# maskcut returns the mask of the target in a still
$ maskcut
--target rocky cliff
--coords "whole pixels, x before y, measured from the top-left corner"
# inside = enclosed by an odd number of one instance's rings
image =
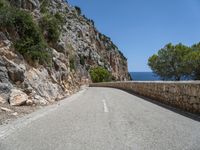
[[[9,103],[12,105],[19,105],[26,104],[30,105],[34,103],[44,105],[59,99],[78,90],[80,86],[91,82],[89,72],[90,69],[97,66],[101,66],[108,70],[112,75],[114,80],[129,80],[127,65],[127,60],[119,50],[108,37],[100,33],[95,27],[93,21],[82,15],[80,8],[70,6],[65,0],[0,0],[0,70],[0,103]]]

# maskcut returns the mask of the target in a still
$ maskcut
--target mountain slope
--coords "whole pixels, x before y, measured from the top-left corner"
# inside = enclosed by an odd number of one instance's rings
[[[129,80],[129,76],[127,66],[127,60],[119,50],[116,45],[114,45],[111,39],[100,33],[95,27],[93,21],[81,14],[80,8],[71,6],[63,0],[0,0],[0,55],[0,101],[3,103],[9,103],[13,105],[20,105],[25,103],[30,104],[46,104],[61,98],[78,90],[81,85],[91,82],[89,70],[98,66],[102,67],[109,71],[112,75],[112,79],[117,80]]]

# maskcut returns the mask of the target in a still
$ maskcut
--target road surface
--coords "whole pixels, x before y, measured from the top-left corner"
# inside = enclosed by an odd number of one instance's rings
[[[200,122],[189,118],[170,110],[120,90],[108,88],[88,88],[88,89],[80,92],[67,99],[62,101],[55,105],[44,108],[30,115],[20,119],[8,125],[0,127],[0,150],[200,150]]]

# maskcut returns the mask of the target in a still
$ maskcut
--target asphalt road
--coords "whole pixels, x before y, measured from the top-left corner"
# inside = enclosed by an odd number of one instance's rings
[[[0,150],[200,150],[200,122],[189,118],[150,102],[120,90],[105,88],[89,88],[53,106],[49,106],[30,115],[20,119],[8,125],[0,127]]]

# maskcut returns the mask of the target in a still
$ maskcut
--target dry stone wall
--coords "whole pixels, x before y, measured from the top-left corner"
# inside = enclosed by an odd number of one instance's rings
[[[195,81],[175,82],[165,82],[160,81],[158,82],[121,82],[101,83],[96,83],[89,85],[92,87],[109,87],[121,89],[133,92],[142,96],[153,99],[158,101],[189,112],[196,113],[200,114],[200,81]]]

